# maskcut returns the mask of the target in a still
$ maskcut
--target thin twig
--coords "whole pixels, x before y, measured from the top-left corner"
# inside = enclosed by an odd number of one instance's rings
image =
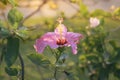
[[[57,75],[56,77],[57,73],[57,67],[55,67],[55,69],[54,76],[55,80],[57,80]]]
[[[19,54],[18,56],[21,64],[21,72],[22,70],[21,75],[21,80],[24,80],[24,62],[22,57],[20,53]]]
[[[69,2],[71,1],[63,0],[66,4],[70,5],[71,7],[77,11],[79,11],[79,9],[74,6]]]
[[[120,27],[118,27],[116,28],[111,30],[110,32],[114,32],[120,29]]]
[[[38,12],[41,8],[47,1],[48,0],[43,0],[43,3],[39,5],[37,9],[31,13],[26,17],[25,17],[21,23],[23,23],[32,16]]]
[[[6,52],[6,45],[4,45],[4,40],[6,39],[2,39],[2,43],[1,41],[2,45],[1,48],[2,46],[1,50],[2,49],[0,57],[0,66],[2,63],[4,55]]]
[[[4,54],[6,47],[4,46],[2,46],[2,52],[0,56],[0,65],[1,65],[3,60]]]

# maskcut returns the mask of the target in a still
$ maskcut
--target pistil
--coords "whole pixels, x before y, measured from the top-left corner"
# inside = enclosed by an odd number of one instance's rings
[[[67,40],[65,39],[58,39],[56,43],[58,44],[56,45],[63,45],[67,43]]]

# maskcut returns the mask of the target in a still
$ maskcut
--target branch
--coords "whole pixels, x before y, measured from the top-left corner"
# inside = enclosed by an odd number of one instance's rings
[[[2,52],[0,56],[0,65],[1,65],[3,60],[5,48],[5,46],[2,47]]]
[[[4,55],[6,52],[6,45],[4,45],[4,40],[6,39],[2,39],[2,40],[1,44],[2,42],[1,46],[2,52],[1,50],[0,60],[0,64],[1,66],[4,56]]]
[[[21,80],[24,80],[24,62],[22,57],[20,53],[19,54],[18,56],[21,64],[21,71],[22,69],[21,76]]]
[[[72,5],[70,1],[69,0],[67,1],[68,0],[63,0],[64,2],[70,6],[77,11],[79,11],[79,9]]]
[[[23,23],[32,16],[38,12],[41,8],[47,1],[48,0],[43,0],[43,3],[39,5],[37,9],[31,13],[26,17],[25,17],[21,23]]]
[[[57,75],[56,77],[57,73],[57,67],[55,67],[54,76],[55,80],[57,80]]]

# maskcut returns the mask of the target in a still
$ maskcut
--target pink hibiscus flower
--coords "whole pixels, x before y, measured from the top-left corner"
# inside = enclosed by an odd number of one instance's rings
[[[77,54],[77,44],[80,38],[81,40],[82,36],[82,35],[78,33],[68,32],[67,33],[67,28],[63,25],[65,24],[61,24],[62,21],[58,22],[60,23],[54,31],[55,32],[48,32],[41,37],[42,38],[37,39],[35,44],[34,47],[38,53],[42,53],[44,50],[46,46],[50,46],[50,48],[55,49],[59,47],[70,46],[71,46],[71,47],[73,54]]]

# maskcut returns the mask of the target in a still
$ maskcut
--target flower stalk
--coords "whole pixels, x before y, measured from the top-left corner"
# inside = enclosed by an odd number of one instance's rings
[[[55,58],[56,57],[55,65],[54,78],[56,80],[57,80],[57,76],[58,66],[56,65],[59,61],[59,57],[60,59],[62,52],[63,54],[64,48],[65,47],[59,47],[58,50],[58,52],[54,54],[56,54]]]

